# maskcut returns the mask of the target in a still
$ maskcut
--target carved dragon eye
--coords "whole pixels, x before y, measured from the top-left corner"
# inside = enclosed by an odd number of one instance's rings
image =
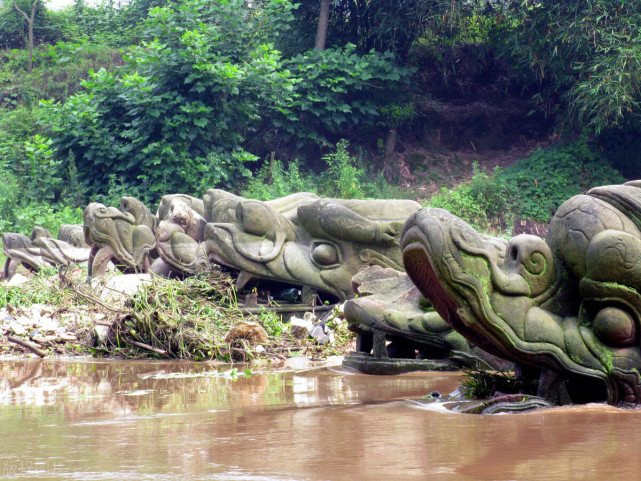
[[[236,209],[237,221],[244,231],[250,234],[261,236],[265,235],[271,231],[274,219],[270,212],[262,205],[256,202],[244,202],[238,204]]]
[[[335,265],[340,262],[340,258],[338,250],[336,246],[332,244],[324,242],[319,242],[312,245],[311,257],[314,263],[320,266],[325,267]]]
[[[625,347],[634,345],[636,340],[636,324],[634,319],[627,311],[614,307],[606,307],[598,312],[594,320],[593,327],[595,334],[604,342],[609,345],[619,347]]]

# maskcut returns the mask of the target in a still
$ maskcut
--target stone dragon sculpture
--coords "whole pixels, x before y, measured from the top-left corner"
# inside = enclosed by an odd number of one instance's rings
[[[16,233],[3,233],[2,238],[3,252],[7,258],[1,278],[7,280],[11,279],[15,273],[18,266],[22,264],[25,268],[33,272],[37,272],[44,267],[61,266],[67,266],[86,263],[89,257],[89,248],[84,241],[83,230],[82,226],[65,224],[60,227],[57,238],[53,238],[52,234],[42,227],[36,226],[29,237]]]
[[[641,404],[641,349],[639,340],[641,311],[641,180],[620,185],[593,188],[587,194],[573,197],[560,206],[551,223],[546,241],[531,235],[519,235],[509,241],[480,234],[461,219],[442,209],[425,208],[412,215],[404,226],[401,244],[406,271],[412,281],[446,321],[472,343],[499,356],[513,360],[518,364],[522,376],[538,376],[538,395],[556,403],[603,401],[617,405]]]
[[[143,203],[132,197],[121,197],[119,208],[108,207],[100,203],[90,203],[83,212],[85,242],[92,247],[89,259],[89,277],[100,276],[104,274],[110,261],[125,272],[148,272],[151,265],[151,252],[155,245],[155,239],[154,232],[158,222],[156,218]]]
[[[442,371],[456,370],[466,367],[504,370],[513,367],[509,362],[497,358],[471,344],[441,317],[421,294],[404,272],[378,266],[372,266],[355,275],[352,280],[359,297],[347,301],[344,306],[344,315],[349,328],[357,334],[356,351],[345,357],[343,365],[370,374],[392,374],[419,370]]]
[[[152,272],[166,276],[179,275],[192,275],[209,270],[211,266],[207,258],[204,247],[205,211],[203,200],[183,194],[173,194],[162,197],[156,216],[160,220],[155,232],[155,237],[159,258],[155,260],[151,267]]]
[[[205,207],[209,217],[218,221],[207,223],[205,230],[206,253],[211,262],[228,266],[240,271],[238,286],[242,286],[253,277],[278,281],[323,292],[341,301],[354,296],[351,279],[360,270],[372,264],[402,269],[398,234],[409,215],[420,208],[418,203],[407,200],[350,200],[319,198],[313,194],[301,193],[268,202],[246,199],[212,189],[205,197]]]

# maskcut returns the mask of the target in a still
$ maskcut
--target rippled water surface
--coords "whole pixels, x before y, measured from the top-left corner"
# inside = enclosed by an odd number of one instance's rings
[[[0,479],[103,480],[470,480],[641,480],[641,412],[596,405],[545,410],[528,414],[481,416],[451,413],[437,408],[423,410],[405,399],[417,399],[434,390],[446,393],[457,387],[459,374],[426,373],[379,377],[360,375],[338,367],[312,368],[253,369],[252,376],[245,377],[242,366],[234,376],[228,365],[156,362],[0,361]]]

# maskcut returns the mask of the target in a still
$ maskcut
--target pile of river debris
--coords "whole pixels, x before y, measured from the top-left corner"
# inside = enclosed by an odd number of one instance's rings
[[[354,336],[346,327],[340,306],[316,312],[309,312],[285,319],[273,309],[264,308],[257,312],[248,312],[238,305],[233,279],[223,271],[215,270],[181,280],[163,278],[150,274],[111,275],[86,282],[86,270],[79,268],[46,271],[35,275],[17,275],[9,282],[0,283],[0,355],[64,356],[87,355],[132,358],[146,357],[228,361],[281,360],[293,356],[304,356],[315,360],[341,354],[354,349]]]

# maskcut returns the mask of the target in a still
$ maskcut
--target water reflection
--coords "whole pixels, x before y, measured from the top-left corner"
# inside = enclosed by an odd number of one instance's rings
[[[641,412],[594,405],[550,410],[528,414],[485,416],[464,415],[417,408],[403,399],[420,397],[434,390],[449,392],[458,384],[458,374],[426,373],[384,377],[365,376],[334,368],[295,370],[263,370],[245,378],[240,367],[238,377],[230,376],[228,365],[159,362],[114,362],[0,361],[0,479],[169,479],[326,480],[385,480],[389,479],[504,480],[638,479],[641,474],[639,457]]]

